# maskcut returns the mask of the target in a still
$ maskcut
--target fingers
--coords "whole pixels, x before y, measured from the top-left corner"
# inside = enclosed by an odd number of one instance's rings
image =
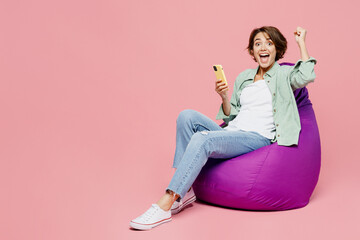
[[[221,91],[225,89],[228,89],[228,86],[226,85],[222,85],[224,86],[220,86],[217,88],[220,92]]]
[[[297,27],[296,31],[294,32],[294,36],[297,43],[299,44],[301,42],[305,42],[306,34],[307,30],[301,27]]]
[[[218,81],[216,82],[216,86],[220,86],[227,85],[227,83],[226,82]]]
[[[221,80],[223,79],[218,79],[220,80],[216,80],[216,83],[224,82]]]
[[[225,89],[220,90],[216,91],[218,94],[222,95],[227,93],[229,89],[227,86]]]
[[[222,97],[227,95],[227,90],[228,92],[229,88],[226,82],[225,82],[220,79],[221,80],[216,80],[215,87],[216,85],[215,90],[218,94],[222,96]]]
[[[229,87],[227,86],[225,87],[218,92],[221,93],[225,92],[229,90]]]
[[[220,86],[215,89],[217,93],[221,93],[225,92],[229,90],[229,88],[226,84],[225,86]]]
[[[228,85],[224,82],[223,83],[220,79],[220,81],[216,81],[216,86],[215,90],[217,93],[221,95],[226,93],[229,89]]]
[[[299,36],[305,34],[306,33],[306,29],[303,28],[298,26],[296,29],[296,32],[295,30],[294,34]]]

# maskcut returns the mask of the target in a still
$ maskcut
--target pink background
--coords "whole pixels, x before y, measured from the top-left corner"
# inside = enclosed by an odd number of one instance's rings
[[[355,0],[337,1],[236,1],[168,1],[65,0],[59,1],[38,0],[26,1],[1,1],[0,8],[0,162],[0,239],[53,239],[136,239],[148,237],[152,239],[193,239],[201,236],[214,239],[360,239],[359,176],[360,159],[355,153],[358,148],[360,114],[358,105],[359,101],[359,3]],[[147,232],[129,230],[129,221],[147,210],[163,193],[173,174],[171,167],[175,148],[175,130],[177,114],[185,108],[195,109],[214,119],[220,104],[220,98],[214,90],[214,75],[211,68],[212,64],[223,64],[231,91],[236,77],[242,70],[257,67],[245,50],[251,29],[265,25],[278,26],[288,40],[288,51],[283,61],[295,62],[301,57],[292,33],[298,25],[307,29],[307,44],[310,55],[317,59],[315,83],[308,86],[320,129],[322,149],[322,166],[319,182],[308,206],[301,209],[277,212],[257,212],[226,209],[197,202],[192,207],[173,217],[173,221]]]

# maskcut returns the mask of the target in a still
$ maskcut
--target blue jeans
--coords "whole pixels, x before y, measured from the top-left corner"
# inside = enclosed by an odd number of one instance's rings
[[[176,136],[176,147],[173,165],[176,170],[166,191],[171,190],[174,194],[178,194],[180,197],[179,199],[183,198],[199,174],[202,168],[209,158],[222,159],[231,158],[257,149],[272,143],[269,139],[255,132],[250,132],[241,130],[237,131],[228,131],[222,128],[216,123],[206,116],[194,110],[184,110],[179,115],[177,119]]]

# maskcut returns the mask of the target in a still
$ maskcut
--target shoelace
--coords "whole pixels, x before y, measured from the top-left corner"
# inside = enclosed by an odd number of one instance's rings
[[[160,209],[156,208],[153,204],[144,214],[140,216],[140,218],[145,220],[146,221],[147,221]]]

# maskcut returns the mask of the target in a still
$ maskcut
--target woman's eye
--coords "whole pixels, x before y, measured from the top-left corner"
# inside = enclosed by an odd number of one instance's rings
[[[272,42],[269,42],[268,45],[271,46],[272,44]]]
[[[255,46],[259,46],[260,44],[259,43],[255,43]]]

